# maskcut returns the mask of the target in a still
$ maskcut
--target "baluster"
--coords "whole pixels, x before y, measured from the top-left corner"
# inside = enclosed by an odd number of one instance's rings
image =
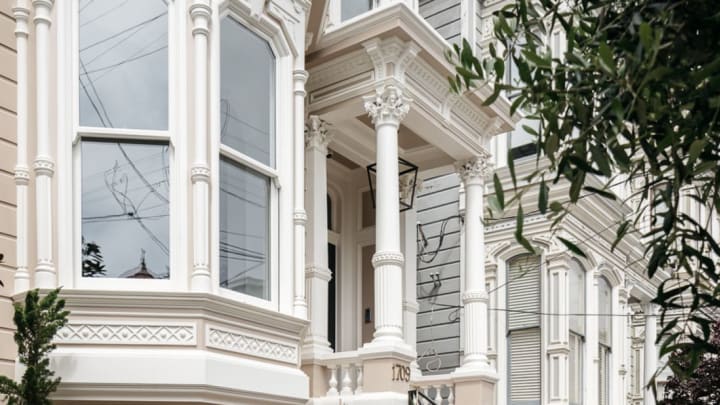
[[[351,384],[352,386],[352,381],[350,377],[350,366],[346,364],[341,366],[342,380],[341,382],[342,386],[340,395],[343,396],[352,395],[352,391]]]
[[[425,395],[427,398],[431,398],[431,392],[432,386],[430,385],[425,388]],[[421,402],[422,404],[422,401],[418,401]]]
[[[333,365],[328,366],[328,368],[330,372],[330,378],[328,384],[330,388],[329,389],[327,393],[327,396],[331,397],[338,396],[336,372],[337,366],[333,364]]]
[[[363,368],[362,364],[358,364],[360,365],[356,365],[357,376],[356,377],[356,385],[355,394],[358,395],[362,393],[363,391]]]
[[[441,405],[442,403],[442,397],[441,393],[442,385],[438,384],[440,385],[435,386],[435,394],[434,401],[436,405]]]
[[[454,399],[455,401],[454,394],[454,385],[450,384],[449,386],[448,384],[449,391],[448,398],[447,396],[448,405],[454,405]]]

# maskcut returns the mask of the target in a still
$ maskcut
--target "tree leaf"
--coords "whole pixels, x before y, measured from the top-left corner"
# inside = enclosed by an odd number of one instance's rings
[[[504,192],[501,181],[500,180],[496,171],[493,176],[495,194],[501,211],[504,209],[505,205]]]
[[[547,212],[548,204],[548,200],[549,188],[546,184],[543,176],[539,187],[538,208],[541,213],[544,214]]]
[[[586,254],[574,243],[566,239],[561,237],[557,237],[559,241],[563,243],[570,251],[579,256],[585,258],[587,258]]]
[[[599,55],[599,59],[600,65],[607,73],[614,74],[615,72],[615,64],[612,52],[606,42],[600,42],[598,47]]]

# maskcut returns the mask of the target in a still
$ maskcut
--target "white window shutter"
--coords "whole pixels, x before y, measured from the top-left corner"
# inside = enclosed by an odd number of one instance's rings
[[[541,397],[541,358],[540,354],[541,342],[540,315],[540,257],[527,255],[515,258],[508,263],[508,286],[507,307],[509,311],[507,315],[509,336],[508,337],[510,389],[509,395],[510,405],[539,405]]]
[[[510,398],[511,405],[530,405],[539,404],[541,392],[540,341],[541,337],[539,328],[533,328],[520,330],[510,332],[509,342],[510,354],[510,385],[511,387]]]
[[[510,311],[508,314],[508,329],[512,330],[531,327],[540,327],[540,258],[537,256],[523,256],[509,262],[508,281],[508,294],[507,307]]]

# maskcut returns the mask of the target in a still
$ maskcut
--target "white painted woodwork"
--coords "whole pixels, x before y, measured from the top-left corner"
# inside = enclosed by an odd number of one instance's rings
[[[305,124],[305,84],[309,75],[304,69],[304,52],[301,52],[300,57],[296,58],[295,67],[293,74],[294,99],[293,110],[294,125],[293,130],[293,168],[294,174],[293,185],[294,199],[293,222],[294,229],[293,266],[294,284],[293,312],[295,316],[304,319],[308,318],[308,309],[305,285],[305,266],[306,262],[305,251],[305,239],[307,216],[305,209]]]
[[[376,95],[365,97],[365,109],[369,114],[375,127],[377,148],[376,215],[376,250],[372,260],[375,271],[375,304],[376,312],[373,342],[379,344],[387,343],[392,344],[403,343],[403,298],[397,291],[402,291],[404,257],[400,249],[399,178],[398,169],[398,129],[401,121],[408,113],[411,100],[402,94],[402,89],[389,84],[386,88],[378,89]]]
[[[28,188],[30,175],[28,165],[28,42],[29,30],[28,23],[30,11],[26,0],[17,0],[12,10],[16,21],[15,35],[16,39],[16,72],[17,94],[16,115],[17,119],[16,146],[17,158],[14,175],[17,196],[16,215],[17,220],[16,227],[16,270],[14,276],[14,293],[17,294],[30,289],[31,285],[28,263]]]
[[[51,15],[54,0],[33,0],[35,15],[33,19],[35,26],[35,56],[36,76],[35,87],[36,143],[37,151],[34,164],[36,187],[36,221],[37,263],[35,271],[35,288],[57,288],[57,275],[53,259],[53,205],[52,187],[54,171],[54,163],[51,151],[49,103],[50,87],[49,80],[51,39],[50,35]]]
[[[462,366],[463,371],[475,370],[491,374],[495,373],[490,366],[487,356],[488,337],[486,329],[488,324],[488,295],[486,290],[485,267],[485,248],[483,219],[484,215],[484,178],[491,170],[489,154],[484,154],[467,161],[458,164],[456,168],[463,182],[465,198],[464,244],[464,289],[462,295],[464,310],[463,332],[465,353]]]
[[[657,335],[657,308],[655,304],[647,302],[643,305],[645,320],[644,360],[643,387],[643,403],[646,405],[655,405],[655,399],[651,389],[646,387],[649,383],[650,379],[655,373],[657,369],[658,354],[655,342]]]
[[[303,346],[303,359],[312,359],[331,352],[327,334],[328,324],[328,283],[332,277],[328,265],[327,200],[327,162],[328,144],[331,140],[331,136],[324,122],[318,116],[312,115],[308,119],[305,139],[307,174],[306,203],[308,220],[307,224],[306,257],[307,263],[305,269],[306,289],[308,296],[310,326],[305,338]]]
[[[583,380],[585,388],[583,395],[587,405],[598,405],[599,389],[599,360],[598,356],[599,346],[599,320],[597,316],[594,317],[587,317],[586,324],[586,336],[584,360],[584,373]],[[586,313],[599,314],[598,291],[598,279],[600,275],[597,271],[591,271],[586,278]]]
[[[209,205],[209,195],[210,169],[208,163],[208,124],[207,111],[208,89],[208,42],[211,14],[209,0],[195,0],[188,9],[193,22],[192,34],[194,42],[194,139],[194,160],[191,171],[193,202],[193,267],[191,277],[191,291],[210,292],[212,288],[211,276],[209,268],[209,224],[210,220]]]

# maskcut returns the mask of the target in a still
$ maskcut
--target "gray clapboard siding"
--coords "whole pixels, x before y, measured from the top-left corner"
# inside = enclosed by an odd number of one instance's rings
[[[424,374],[448,373],[459,366],[461,353],[460,348],[460,323],[457,317],[456,307],[460,305],[460,221],[456,218],[448,220],[444,232],[445,237],[436,257],[428,263],[418,260],[417,291],[419,310],[417,317],[417,350],[420,357],[418,363]],[[423,180],[423,189],[416,198],[417,218],[428,241],[427,252],[434,252],[438,247],[443,222],[447,219],[458,215],[458,197],[459,179],[455,172]],[[420,4],[428,10],[439,12],[443,10],[439,1],[428,1]],[[438,273],[442,285],[436,289],[431,275]],[[423,358],[421,354],[435,352]],[[429,261],[430,255],[422,256]]]
[[[420,0],[419,5],[419,11],[422,17],[426,19],[430,25],[438,31],[442,37],[452,43],[460,43],[461,25],[460,26],[461,10],[461,0]]]

